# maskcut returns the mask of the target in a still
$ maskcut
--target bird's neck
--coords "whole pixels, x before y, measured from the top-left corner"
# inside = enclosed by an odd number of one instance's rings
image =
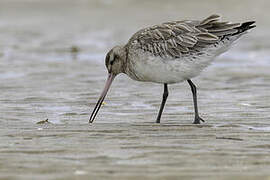
[[[126,73],[127,68],[128,64],[127,60],[128,62],[128,51],[126,45],[121,47],[121,51],[122,65],[122,72],[125,73]]]

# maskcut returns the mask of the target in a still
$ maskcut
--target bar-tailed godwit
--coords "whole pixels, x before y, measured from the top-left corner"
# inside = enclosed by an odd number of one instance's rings
[[[212,15],[203,20],[190,20],[166,22],[162,24],[142,29],[137,32],[131,37],[126,45],[113,47],[107,54],[105,62],[108,72],[108,78],[104,89],[90,117],[89,122],[93,122],[112,83],[115,77],[120,73],[124,73],[134,80],[160,83],[164,85],[164,91],[162,101],[156,122],[160,123],[161,116],[168,96],[168,84],[179,83],[185,81],[190,85],[193,96],[195,115],[194,124],[200,124],[201,121],[205,122],[199,115],[198,111],[196,87],[190,79],[195,77],[213,61],[215,57],[228,50],[232,44],[250,29],[255,27],[255,21],[251,21],[243,23],[236,23],[222,22],[219,15]]]

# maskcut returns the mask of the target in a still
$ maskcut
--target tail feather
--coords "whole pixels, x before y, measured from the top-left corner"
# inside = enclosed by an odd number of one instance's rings
[[[240,34],[245,32],[250,29],[254,28],[257,26],[253,23],[255,23],[255,21],[247,21],[249,22],[242,23],[241,26],[235,28],[233,29],[239,30],[237,32],[232,35],[235,35]]]

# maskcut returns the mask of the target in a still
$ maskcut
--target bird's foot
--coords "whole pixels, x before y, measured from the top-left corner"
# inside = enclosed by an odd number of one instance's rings
[[[201,120],[203,122],[205,122],[203,119],[198,116],[196,117],[195,118],[195,119],[193,123],[194,124],[200,124]]]

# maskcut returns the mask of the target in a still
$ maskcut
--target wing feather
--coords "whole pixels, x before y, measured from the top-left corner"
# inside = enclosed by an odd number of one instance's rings
[[[135,45],[144,51],[147,51],[155,55],[165,57],[170,57],[175,58],[180,57],[184,54],[191,52],[200,48],[204,48],[217,42],[221,40],[224,36],[233,34],[237,32],[237,28],[240,27],[240,23],[220,22],[221,17],[215,14],[208,17],[201,21],[192,21],[188,20],[182,21],[173,21],[164,23],[160,25],[156,25],[148,28],[143,29],[134,34],[129,41],[128,45]]]

